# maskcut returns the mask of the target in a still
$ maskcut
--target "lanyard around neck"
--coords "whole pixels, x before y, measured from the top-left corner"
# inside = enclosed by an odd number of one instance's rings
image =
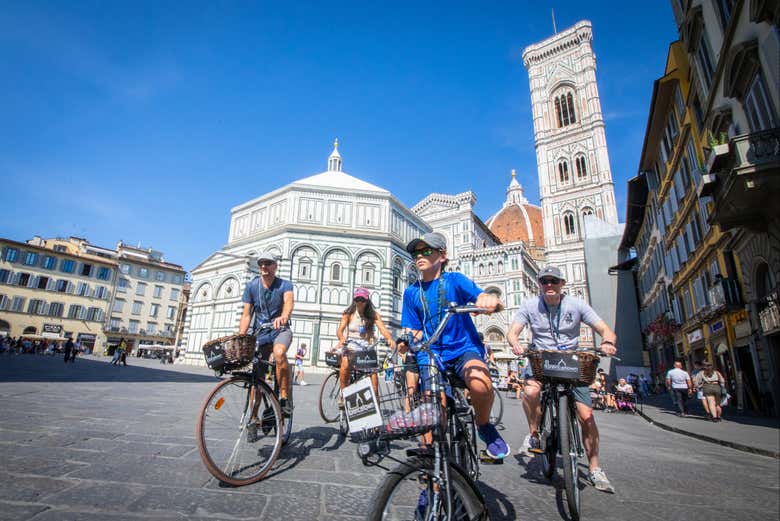
[[[425,291],[422,286],[422,280],[420,283],[420,295],[424,310],[424,313],[431,317],[431,335],[436,329],[441,319],[442,312],[446,307],[446,300],[444,278],[444,273],[442,273],[438,279],[433,279],[439,281],[438,292],[438,308],[436,314],[431,313],[425,294]],[[425,323],[423,323],[423,329],[425,329]]]
[[[546,311],[551,334],[552,334],[555,341],[559,343],[560,331],[560,320],[563,297],[562,294],[557,307],[556,316],[556,320],[554,324],[553,318],[549,308],[546,302],[542,296],[542,301]]]

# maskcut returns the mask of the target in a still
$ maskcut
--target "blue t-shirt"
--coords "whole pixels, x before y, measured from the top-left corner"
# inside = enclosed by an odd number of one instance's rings
[[[259,275],[248,283],[243,294],[242,301],[244,303],[252,304],[254,311],[254,329],[258,330],[262,324],[268,324],[275,318],[279,317],[282,313],[284,301],[284,293],[293,291],[293,286],[291,282],[277,277],[274,280],[270,288],[263,288]]]
[[[441,306],[439,288],[443,277],[446,303],[455,302],[458,306],[475,302],[479,294],[483,292],[472,280],[460,273],[454,272],[446,272],[441,277],[429,282],[420,281],[408,287],[404,293],[401,325],[412,330],[424,331],[424,339],[430,338],[445,315],[447,304]],[[455,359],[468,351],[474,351],[484,357],[484,349],[470,315],[466,314],[457,314],[450,319],[439,340],[431,349],[440,355],[443,361]],[[418,362],[425,364],[428,356],[420,352]],[[421,286],[426,300],[424,304],[420,293]]]

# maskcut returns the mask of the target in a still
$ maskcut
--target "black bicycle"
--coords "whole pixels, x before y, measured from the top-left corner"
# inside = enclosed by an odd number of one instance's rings
[[[541,397],[542,415],[539,428],[540,448],[534,451],[542,455],[544,477],[551,478],[555,471],[558,453],[562,459],[565,490],[569,514],[573,521],[580,520],[581,500],[578,484],[578,460],[584,453],[576,411],[573,389],[578,386],[588,385],[594,381],[599,358],[595,351],[589,350],[566,351],[533,349],[527,353],[535,379],[542,384]]]
[[[207,396],[201,408],[197,425],[196,437],[201,458],[211,474],[222,482],[235,486],[247,485],[259,481],[267,474],[275,462],[283,445],[289,440],[292,430],[293,395],[291,369],[287,397],[289,411],[283,415],[279,400],[280,385],[276,377],[276,366],[273,357],[269,357],[272,345],[261,346],[255,350],[255,337],[251,335],[235,335],[214,340],[204,345],[207,363],[221,374],[232,373],[229,377],[222,380]]]
[[[319,395],[319,412],[322,419],[327,423],[339,422],[339,431],[342,435],[346,435],[348,431],[347,421],[340,403],[341,396],[340,379],[340,368],[343,355],[351,357],[349,381],[348,386],[367,376],[378,373],[380,369],[377,356],[377,343],[366,350],[358,352],[350,351],[344,354],[339,350],[326,353],[326,365],[332,369],[331,373],[327,376],[321,385]]]
[[[437,342],[450,317],[460,313],[482,313],[484,309],[473,306],[451,306],[429,341],[409,347],[414,351],[423,350],[429,355],[430,365],[418,365],[421,377],[427,380],[426,391],[413,393],[400,389],[398,395],[378,400],[382,426],[352,432],[352,440],[359,443],[358,453],[365,465],[385,468],[388,472],[373,497],[369,520],[487,520],[488,513],[484,498],[474,483],[479,476],[479,460],[477,455],[475,422],[472,409],[461,392],[467,385],[455,374],[446,370],[438,355],[431,351],[430,346]],[[422,447],[406,449],[406,460],[392,457],[389,441],[403,439],[415,439],[422,435]],[[380,465],[384,458],[397,462],[398,466],[391,470]],[[455,391],[445,390],[445,382]],[[391,405],[401,402],[401,406],[394,409]]]

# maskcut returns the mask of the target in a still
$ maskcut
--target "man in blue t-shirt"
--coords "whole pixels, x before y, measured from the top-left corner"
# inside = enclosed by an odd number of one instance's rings
[[[276,365],[276,377],[280,387],[280,405],[283,413],[289,416],[290,410],[287,400],[290,378],[290,372],[286,354],[292,340],[292,334],[288,324],[294,306],[293,287],[292,282],[276,277],[278,266],[275,254],[264,252],[258,256],[257,262],[259,267],[260,275],[248,283],[245,289],[242,300],[244,304],[242,316],[239,325],[239,334],[246,334],[253,314],[253,330],[260,343],[264,337],[273,343],[273,354]]]
[[[406,248],[411,255],[419,271],[420,279],[405,290],[403,299],[402,326],[409,329],[416,340],[421,341],[431,337],[445,314],[448,304],[452,302],[461,305],[472,303],[485,309],[490,313],[501,310],[503,306],[497,296],[483,291],[469,278],[457,272],[444,273],[444,269],[448,261],[445,236],[432,232],[410,242]],[[465,314],[457,314],[449,320],[438,342],[430,348],[439,355],[447,367],[455,371],[465,382],[470,392],[480,438],[486,443],[486,452],[495,459],[501,459],[509,454],[509,447],[488,419],[493,399],[492,384],[484,358],[485,350],[471,318]],[[429,365],[427,353],[419,352],[417,357],[423,383],[425,379],[423,367]]]

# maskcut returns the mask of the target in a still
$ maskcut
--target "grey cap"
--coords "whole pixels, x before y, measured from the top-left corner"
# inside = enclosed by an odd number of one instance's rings
[[[553,277],[562,280],[566,280],[561,271],[558,267],[552,266],[547,266],[538,272],[537,280],[540,280],[545,277]]]
[[[409,253],[413,253],[416,248],[421,244],[424,244],[434,249],[444,251],[446,250],[446,238],[441,234],[437,232],[431,232],[423,235],[422,237],[414,239],[407,244],[406,249]]]
[[[279,261],[276,254],[269,251],[263,251],[257,256],[257,260],[258,264],[261,260],[269,260],[275,262]]]

